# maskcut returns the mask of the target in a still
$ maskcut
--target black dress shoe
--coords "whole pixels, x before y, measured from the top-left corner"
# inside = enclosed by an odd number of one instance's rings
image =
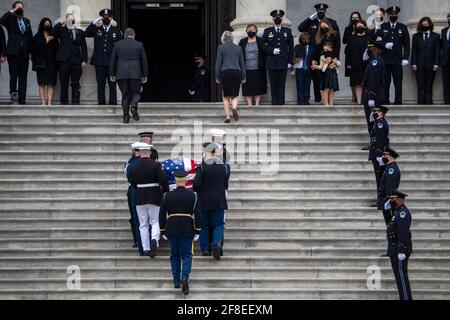
[[[181,285],[179,284],[175,284],[174,287],[176,289],[180,289],[181,287]]]
[[[212,254],[215,260],[220,260],[220,249],[217,244],[212,244],[211,246],[212,250]]]
[[[131,112],[133,116],[133,118],[135,121],[139,121],[140,118],[138,112],[137,113],[137,108],[131,108]]]
[[[123,123],[128,124],[130,121],[130,116],[124,116],[123,119]]]
[[[132,247],[133,248],[137,248],[138,246],[135,242]]]
[[[181,285],[182,289],[182,293],[185,295],[189,295],[189,285],[187,280],[182,280]]]
[[[150,258],[154,259],[156,257],[157,251],[157,241],[155,240],[151,240],[150,247],[150,253],[149,251]]]
[[[229,119],[227,119],[223,122],[226,123],[231,123],[231,120]]]
[[[233,117],[236,122],[239,121],[239,115],[236,109],[233,109],[232,111]]]
[[[150,256],[150,251],[144,251],[143,254],[143,256]]]
[[[205,251],[203,251],[202,254],[202,256],[211,256],[211,252]]]

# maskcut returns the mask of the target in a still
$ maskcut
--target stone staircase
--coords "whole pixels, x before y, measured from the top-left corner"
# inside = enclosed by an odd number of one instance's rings
[[[370,207],[376,195],[372,167],[361,147],[367,146],[368,138],[361,106],[338,105],[332,108],[317,106],[263,106],[253,110],[242,107],[240,123],[225,127],[222,122],[222,107],[216,104],[194,105],[142,105],[140,123],[121,124],[121,107],[100,106],[57,106],[50,108],[34,106],[0,106],[0,299],[184,299],[172,286],[167,244],[163,240],[159,256],[154,260],[138,256],[132,245],[126,200],[127,185],[123,172],[123,165],[129,157],[129,145],[137,139],[137,131],[149,129],[156,131],[155,144],[162,160],[168,158],[177,142],[172,136],[174,130],[192,132],[201,120],[203,133],[216,126],[238,136],[237,144],[229,143],[229,150],[242,150],[241,155],[252,156],[243,136],[248,132],[258,132],[262,129],[279,130],[279,172],[275,175],[261,174],[262,165],[239,162],[233,164],[229,196],[230,209],[226,218],[225,255],[219,263],[209,257],[195,256],[191,278],[191,293],[186,299],[398,299],[389,259],[380,256],[386,249],[385,230],[382,214]],[[392,146],[400,153],[399,163],[402,173],[401,189],[409,194],[408,204],[413,216],[413,237],[415,252],[410,261],[410,276],[414,297],[418,299],[449,299],[450,294],[450,112],[447,106],[405,106],[392,106],[389,116]],[[81,290],[71,290],[67,288],[68,265],[81,267]],[[369,266],[377,266],[381,272],[381,287],[370,291],[367,284]],[[180,143],[182,147],[192,147],[198,160],[202,139],[193,137]]]

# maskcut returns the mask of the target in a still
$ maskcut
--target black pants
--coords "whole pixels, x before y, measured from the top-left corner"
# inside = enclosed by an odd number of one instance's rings
[[[320,88],[322,76],[322,71],[320,70],[313,70],[312,73],[312,77],[314,90],[315,102],[321,102],[322,100],[321,92]]]
[[[62,105],[67,105],[69,101],[69,92],[68,94],[69,82],[72,89],[72,104],[76,105],[80,103],[80,92],[81,90],[80,81],[82,74],[82,70],[81,65],[73,64],[69,61],[70,62],[60,62],[59,65],[60,76],[61,86],[60,100]]]
[[[443,86],[444,98],[445,104],[450,104],[450,60],[445,67],[442,67]]]
[[[285,103],[285,92],[287,72],[287,68],[283,70],[268,70],[271,88],[272,101],[272,105],[284,105]]]
[[[127,79],[125,80],[118,80],[118,84],[120,89],[122,93],[122,105],[124,116],[129,116],[130,106],[137,109],[140,98],[141,80],[135,79]]]
[[[399,261],[397,256],[390,256],[392,268],[394,273],[397,286],[399,293],[400,300],[412,300],[412,296],[409,279],[408,274],[408,265],[409,255],[403,261]]]
[[[418,104],[433,104],[432,97],[433,99],[433,85],[435,77],[436,72],[431,69],[425,68],[421,68],[416,71],[416,76],[418,95]]]
[[[106,105],[105,89],[106,83],[108,83],[109,89],[109,105],[117,105],[117,95],[116,82],[110,81],[109,70],[109,66],[95,66],[96,73],[96,77],[98,92],[98,105]]]
[[[10,77],[10,93],[18,93],[19,97],[19,104],[26,104],[27,88],[27,79],[29,64],[29,58],[24,56],[20,55],[18,56],[7,56],[8,60]]]
[[[370,116],[373,110],[373,108],[369,106],[369,99],[370,101],[368,94],[366,89],[363,94],[363,103],[366,120],[368,128],[369,136],[371,132],[371,127]]]
[[[311,74],[310,70],[298,69],[296,71],[296,76],[297,98],[297,104],[300,105],[309,105],[310,95]]]
[[[385,168],[384,166],[380,166],[378,161],[375,159],[373,159],[372,162],[373,164],[376,181],[377,189],[377,195],[378,197],[378,192],[381,182],[381,181]]]
[[[134,244],[137,244],[136,229],[135,224],[137,223],[134,220],[133,210],[131,190],[131,185],[128,189],[127,196],[127,200],[130,213],[130,218],[129,220],[133,238]]]
[[[403,72],[403,68],[401,64],[386,64],[385,67],[385,104],[390,104],[390,91],[391,77],[393,81],[395,89],[395,104],[402,104],[402,90]]]

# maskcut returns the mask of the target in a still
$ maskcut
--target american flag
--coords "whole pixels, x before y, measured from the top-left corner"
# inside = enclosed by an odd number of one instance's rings
[[[196,169],[198,165],[196,161],[188,158],[177,157],[168,159],[162,162],[162,168],[169,182],[170,190],[176,189],[175,183],[174,172],[180,170],[185,170],[188,174],[188,179],[186,187],[190,189],[192,188],[194,177],[195,179]]]

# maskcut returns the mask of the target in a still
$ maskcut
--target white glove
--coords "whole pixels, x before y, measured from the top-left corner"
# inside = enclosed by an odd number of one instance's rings
[[[168,239],[166,235],[162,235],[162,238],[167,241]]]
[[[193,91],[189,90],[189,94],[193,96],[195,93],[195,91]]]
[[[373,112],[371,113],[369,118],[370,122],[374,122],[375,121],[374,114]]]
[[[289,62],[288,64],[288,68],[289,70],[292,66]]]
[[[369,100],[368,103],[369,108],[370,107],[374,107],[375,105],[375,100]]]
[[[383,161],[383,157],[377,157],[376,159],[379,163],[380,166],[385,166],[384,162]]]
[[[389,42],[385,44],[385,48],[391,50],[393,48],[394,44],[395,43]]]
[[[97,24],[97,23],[104,18],[101,17],[99,18],[98,18],[92,22],[94,23],[92,24]]]
[[[310,20],[314,20],[317,19],[317,11],[309,17]]]
[[[409,63],[409,61],[405,59],[403,60],[402,61],[402,66],[407,66]]]
[[[198,241],[199,237],[199,235],[197,234],[195,235],[194,236],[194,242]]]
[[[391,208],[391,203],[389,199],[385,204],[384,207],[385,210],[390,210]]]
[[[370,57],[368,53],[368,49],[366,49],[363,55],[363,61],[366,61],[370,59]]]
[[[405,260],[406,256],[405,254],[401,253],[399,253],[398,256],[398,260],[401,261]]]
[[[279,55],[281,52],[282,51],[278,48],[275,48],[273,52],[274,55]]]

